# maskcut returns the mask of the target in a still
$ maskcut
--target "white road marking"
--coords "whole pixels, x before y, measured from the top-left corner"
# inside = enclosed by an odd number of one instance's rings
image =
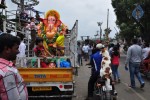
[[[148,100],[146,99],[141,95],[135,91],[135,90],[131,88],[132,91],[142,100]],[[124,82],[120,82],[127,87],[128,87],[128,84]]]

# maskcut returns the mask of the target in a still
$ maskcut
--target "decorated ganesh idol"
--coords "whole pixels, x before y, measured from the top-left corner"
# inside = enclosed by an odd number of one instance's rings
[[[43,44],[45,48],[47,48],[50,52],[50,53],[54,55],[58,55],[60,56],[64,55],[64,37],[65,39],[64,35],[66,34],[67,26],[66,26],[61,22],[59,13],[55,10],[50,10],[46,13],[45,18],[46,19],[41,19],[41,23],[38,26],[38,36],[42,37],[44,41],[44,44]]]

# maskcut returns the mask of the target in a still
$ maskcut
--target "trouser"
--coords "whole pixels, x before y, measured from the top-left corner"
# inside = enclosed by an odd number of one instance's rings
[[[26,62],[27,62],[25,58],[26,57],[17,57],[16,62],[17,67],[26,67]]]
[[[82,55],[80,54],[78,54],[78,58],[77,56],[79,66],[82,66]]]
[[[144,82],[141,76],[140,71],[140,63],[131,63],[130,61],[129,66],[130,76],[131,86],[134,87],[135,87],[135,79],[134,75],[136,75],[137,78],[140,83],[141,84],[145,83]]]
[[[33,49],[36,38],[36,30],[31,30],[31,37],[30,50],[32,50]]]
[[[118,65],[113,65],[112,63],[112,67],[111,65],[112,69],[112,71],[114,78],[115,81],[117,77],[119,80],[120,76],[118,70]]]
[[[89,57],[88,53],[84,53],[85,62],[86,61],[90,58]]]
[[[94,87],[96,80],[97,82],[98,74],[94,74],[96,75],[91,75],[88,83],[88,97],[92,97],[93,95]]]

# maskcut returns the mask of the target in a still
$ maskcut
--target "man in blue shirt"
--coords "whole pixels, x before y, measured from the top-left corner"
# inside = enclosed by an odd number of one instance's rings
[[[100,75],[100,71],[102,58],[102,53],[101,55],[100,51],[103,46],[102,44],[97,44],[96,47],[96,53],[92,54],[91,57],[90,62],[92,69],[91,70],[91,74],[88,84],[88,98],[85,100],[91,100],[89,99],[93,97],[94,85],[97,80],[98,76]]]

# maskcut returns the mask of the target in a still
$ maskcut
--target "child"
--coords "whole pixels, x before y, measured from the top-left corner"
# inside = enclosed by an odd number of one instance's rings
[[[111,62],[109,58],[107,57],[103,57],[102,64],[102,66],[100,70],[100,77],[97,82],[97,86],[99,86],[97,87],[105,85],[107,90],[112,90],[113,95],[117,95],[117,93],[114,86],[114,82],[112,80],[112,76],[111,78],[112,72],[111,67],[110,66]]]
[[[111,66],[110,68],[111,61],[107,58],[109,57],[103,57],[102,61],[102,65],[100,66],[102,66],[100,70],[100,76],[104,81],[105,79],[105,84],[107,88],[108,90],[108,88],[112,88],[111,85],[111,81],[110,83],[112,73]]]
[[[43,43],[43,39],[39,37],[37,37],[36,40],[36,48],[34,48],[34,51],[37,57],[41,57],[46,58],[48,56],[52,56],[47,49],[44,48]],[[49,66],[46,64],[47,63],[41,60],[41,66],[42,68],[46,68]]]
[[[111,76],[112,72],[110,67],[105,67],[101,70],[100,74],[100,78],[97,80],[97,84],[96,82],[97,87],[101,87],[105,85],[106,90],[112,90],[112,94],[116,96],[117,94],[117,93],[114,86],[114,82],[112,81],[112,77]]]
[[[111,63],[111,62],[109,58],[111,57],[106,57],[104,56],[102,60],[101,66],[102,68],[108,66],[109,67]]]

